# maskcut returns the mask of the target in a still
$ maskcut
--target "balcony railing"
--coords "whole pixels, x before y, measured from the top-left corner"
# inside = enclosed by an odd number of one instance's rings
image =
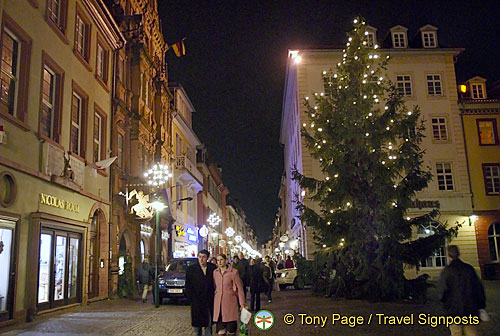
[[[191,160],[185,156],[177,156],[175,159],[175,169],[183,170],[184,169],[188,171],[199,183],[203,183],[203,178],[201,172],[198,171],[195,164],[191,162]]]

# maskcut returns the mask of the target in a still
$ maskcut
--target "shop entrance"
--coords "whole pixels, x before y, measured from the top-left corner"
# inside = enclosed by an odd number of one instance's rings
[[[14,258],[15,226],[15,222],[0,218],[0,271],[0,296],[0,321],[11,319],[13,311],[13,292],[15,276],[14,271]]]
[[[43,310],[73,303],[81,302],[82,266],[82,238],[81,234],[77,233],[47,228],[42,228],[40,236],[39,266],[38,281],[38,309]]]

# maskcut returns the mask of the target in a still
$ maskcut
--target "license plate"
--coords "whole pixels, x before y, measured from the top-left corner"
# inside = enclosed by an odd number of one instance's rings
[[[183,289],[168,289],[168,293],[183,293]]]

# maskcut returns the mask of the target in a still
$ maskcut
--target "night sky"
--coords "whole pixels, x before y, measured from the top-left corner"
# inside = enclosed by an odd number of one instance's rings
[[[487,86],[500,78],[500,1],[422,1],[227,1],[214,1],[158,0],[158,8],[166,41],[170,45],[185,37],[186,56],[177,58],[171,50],[167,54],[170,81],[178,82],[183,85],[196,110],[193,116],[193,127],[200,139],[223,168],[223,181],[230,191],[230,196],[238,200],[245,212],[250,224],[255,228],[260,244],[271,237],[274,219],[279,203],[278,195],[283,166],[282,149],[279,143],[281,108],[287,56],[287,49],[309,46],[346,44],[346,32],[351,30],[353,17],[362,15],[368,24],[376,28],[379,41],[385,37],[389,28],[398,24],[407,27],[409,39],[426,23],[438,27],[438,38],[441,46],[466,48],[456,64],[458,80],[463,81],[477,75],[488,79]]]

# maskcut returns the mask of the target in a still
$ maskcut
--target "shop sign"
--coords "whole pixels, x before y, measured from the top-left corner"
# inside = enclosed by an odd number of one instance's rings
[[[163,240],[168,240],[169,236],[168,232],[164,231],[162,231],[162,235],[161,235]]]
[[[55,196],[43,193],[40,193],[40,204],[42,204],[58,208],[77,213],[79,213],[79,204],[60,199]]]
[[[440,208],[440,203],[438,200],[422,201],[417,199],[410,202],[410,208],[416,208],[420,209],[425,208]]]
[[[208,227],[207,229],[206,225],[203,225],[201,229],[199,231],[200,236],[204,238],[207,237],[207,236],[209,232]]]
[[[152,226],[151,228],[150,226],[145,224],[141,224],[141,233],[147,235],[151,235],[153,232]]]
[[[175,225],[175,228],[177,236],[178,237],[186,236],[186,231],[185,233],[184,227],[183,227],[180,225]]]

